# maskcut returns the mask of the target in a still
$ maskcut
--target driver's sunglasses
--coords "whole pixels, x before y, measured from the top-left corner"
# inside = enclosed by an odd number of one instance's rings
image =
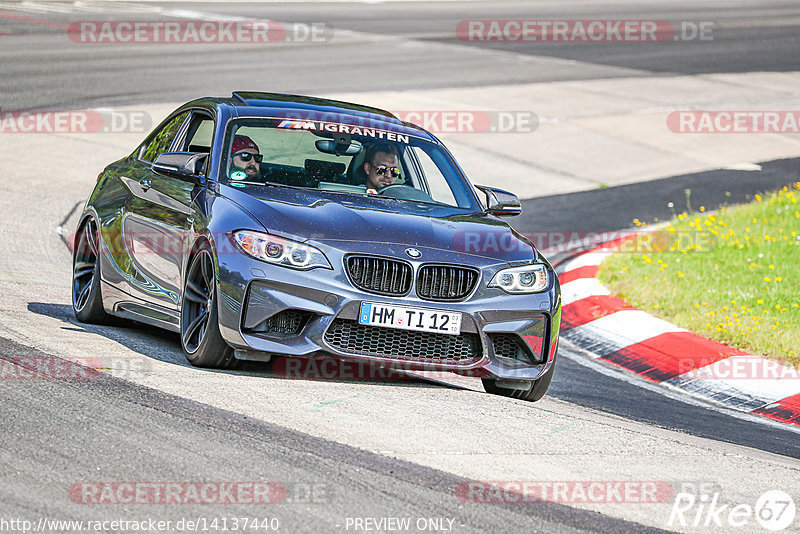
[[[396,167],[388,167],[384,165],[376,167],[376,173],[381,176],[385,175],[387,171],[389,172],[391,177],[396,178],[400,176],[400,170]]]
[[[257,163],[261,163],[263,159],[263,155],[259,154],[255,154],[244,152],[234,154],[234,158],[238,156],[243,162],[249,162],[253,157]]]

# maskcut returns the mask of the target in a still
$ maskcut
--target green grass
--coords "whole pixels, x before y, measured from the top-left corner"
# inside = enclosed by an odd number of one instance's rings
[[[624,249],[636,251],[610,255],[600,267],[599,278],[612,292],[631,304],[682,327],[719,342],[790,365],[800,366],[800,181],[793,186],[764,196],[758,195],[752,203],[721,209],[717,214],[707,214],[702,206],[699,213],[678,215],[662,230],[639,236]]]

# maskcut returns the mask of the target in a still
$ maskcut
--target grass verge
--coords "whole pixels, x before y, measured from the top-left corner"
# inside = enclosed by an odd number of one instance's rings
[[[708,214],[702,206],[699,213],[676,215],[663,230],[636,236],[636,244],[625,249],[635,251],[611,255],[602,263],[598,277],[611,291],[632,305],[703,336],[758,355],[800,368],[800,181],[792,187],[764,195],[756,195],[752,203],[719,209],[716,214]]]

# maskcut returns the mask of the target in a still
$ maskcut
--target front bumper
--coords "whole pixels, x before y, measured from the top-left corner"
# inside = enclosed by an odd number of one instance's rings
[[[405,369],[452,371],[461,374],[515,380],[534,380],[546,373],[554,361],[560,322],[560,292],[556,276],[548,264],[551,284],[545,292],[530,295],[510,295],[486,285],[496,272],[508,264],[472,257],[454,257],[453,252],[419,247],[426,261],[413,264],[415,274],[423,263],[442,262],[474,266],[482,271],[478,286],[466,300],[459,302],[434,302],[417,297],[414,288],[404,297],[389,297],[365,292],[353,287],[344,271],[344,253],[337,248],[314,243],[331,261],[334,270],[319,269],[300,271],[264,263],[237,251],[219,255],[219,312],[220,330],[225,341],[237,350],[237,356],[243,359],[263,360],[274,355],[301,357],[333,356],[370,362]],[[357,326],[359,308],[362,301],[462,312],[461,336],[459,340],[432,338],[395,329]],[[347,252],[400,257],[404,246],[395,251],[390,244],[350,243]],[[355,348],[342,337],[357,334],[366,341],[364,349]],[[460,348],[451,355],[454,340],[462,344]],[[520,346],[514,358],[514,341]],[[453,338],[444,334],[429,334]]]

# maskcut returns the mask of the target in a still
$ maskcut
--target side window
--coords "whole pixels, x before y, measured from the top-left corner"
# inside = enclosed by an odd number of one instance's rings
[[[213,141],[214,123],[211,118],[203,115],[196,115],[193,119],[191,124],[188,130],[187,141],[182,149],[189,152],[209,152]]]
[[[418,147],[412,147],[413,151],[419,162],[424,175],[424,179],[427,183],[430,190],[430,194],[434,201],[450,205],[458,205],[454,196],[452,190],[445,177],[437,165],[425,151]]]
[[[203,113],[195,112],[190,119],[190,123],[186,131],[186,135],[178,149],[187,152],[193,152],[206,153],[210,155],[214,132],[214,122],[211,117]],[[209,162],[207,157],[203,162],[203,166],[201,172],[205,175]]]
[[[168,151],[171,144],[183,123],[188,115],[188,111],[178,115],[171,120],[158,132],[152,137],[140,155],[141,159],[148,162],[154,162],[158,155]]]

